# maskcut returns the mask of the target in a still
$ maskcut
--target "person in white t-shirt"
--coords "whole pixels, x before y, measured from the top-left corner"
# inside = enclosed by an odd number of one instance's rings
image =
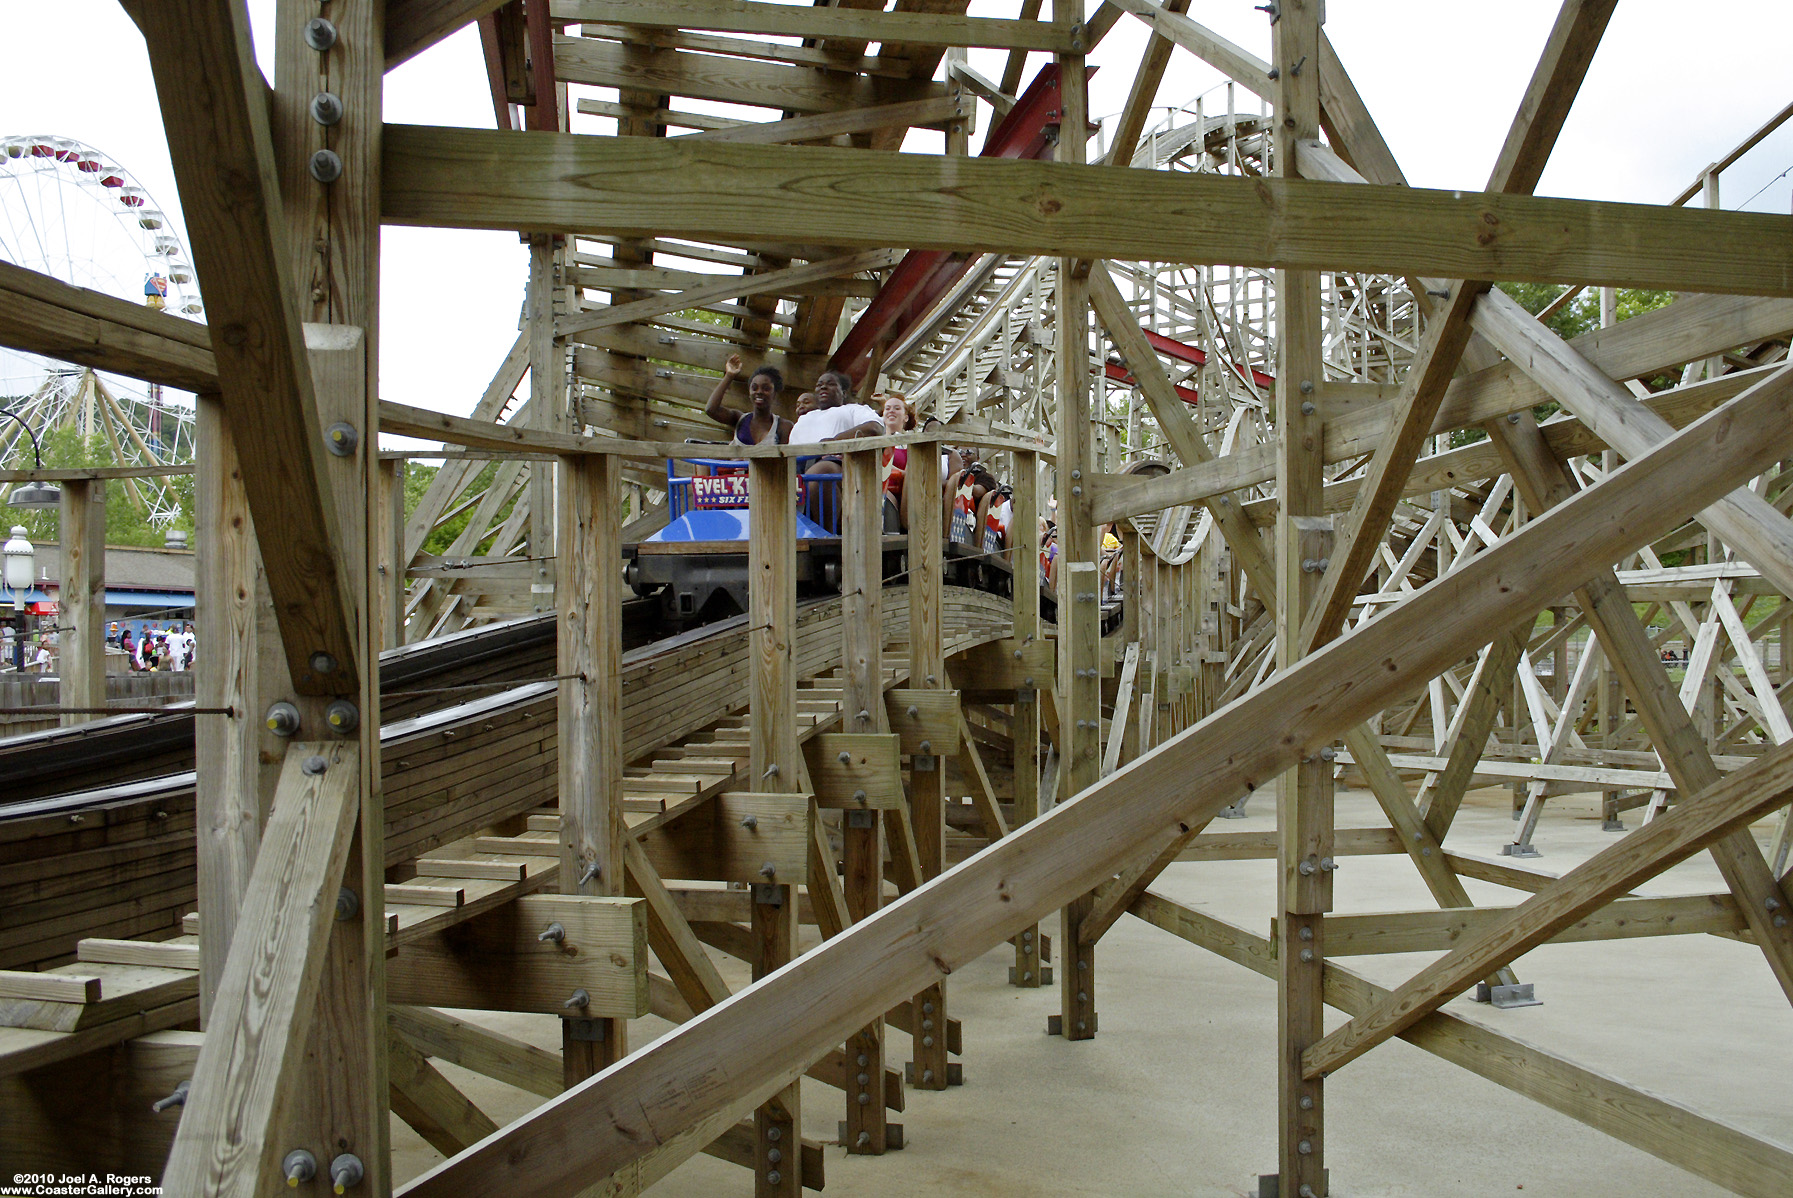
[[[850,376],[838,371],[827,371],[820,376],[815,385],[816,409],[799,417],[790,434],[789,444],[797,446],[881,435],[886,432],[881,412],[865,404],[844,402],[852,387]],[[824,484],[810,486],[806,505],[810,518],[832,528],[838,526],[838,487]],[[837,452],[810,461],[801,468],[805,476],[842,474],[842,460]],[[837,497],[833,503],[824,501],[823,497],[831,488]]]
[[[853,384],[844,372],[828,371],[818,378],[814,389],[817,405],[816,409],[799,417],[790,434],[790,444],[801,445],[881,435],[884,431],[881,412],[865,404],[844,402]],[[808,473],[826,472],[815,469],[817,464],[809,467]],[[838,474],[838,457],[834,457],[836,472]]]

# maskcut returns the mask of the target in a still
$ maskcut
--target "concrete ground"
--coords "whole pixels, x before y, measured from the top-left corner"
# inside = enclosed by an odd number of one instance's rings
[[[832,1195],[1174,1195],[1228,1198],[1256,1194],[1256,1177],[1275,1165],[1275,992],[1271,981],[1127,916],[1102,940],[1098,955],[1099,1036],[1074,1044],[1044,1034],[1046,1016],[1058,1010],[1056,990],[1015,990],[1006,985],[1006,945],[953,975],[949,1011],[964,1022],[964,1087],[907,1096],[907,1149],[878,1158],[848,1156],[834,1143],[844,1097],[812,1081],[803,1090],[805,1133],[826,1144],[827,1192]],[[1528,953],[1515,966],[1545,1005],[1501,1012],[1460,998],[1448,1010],[1760,1136],[1793,1146],[1793,1012],[1754,946],[1703,934],[1547,947]],[[1403,1195],[1704,1196],[1726,1191],[1397,1040],[1378,1048],[1327,1080],[1327,1152],[1334,1196],[1357,1198]],[[1187,904],[1267,934],[1274,893],[1273,863],[1252,861],[1174,865],[1154,889]],[[1344,858],[1334,900],[1340,913],[1430,907],[1429,895],[1406,858]],[[1595,796],[1551,799],[1537,834],[1541,868],[1561,873],[1619,838],[1602,830]],[[1509,791],[1490,789],[1471,794],[1448,841],[1454,851],[1494,857],[1512,834]],[[700,1155],[653,1190],[670,1198],[752,1193],[747,1171]],[[442,1070],[501,1125],[541,1100],[445,1064]],[[1717,868],[1704,853],[1642,888],[1651,895],[1722,891]],[[1396,985],[1425,964],[1428,954],[1356,958],[1348,964],[1385,985]],[[480,1014],[477,1018],[546,1047],[559,1047],[553,1017]],[[402,1180],[441,1157],[394,1119],[395,1172]],[[1382,825],[1372,798],[1346,791],[1338,799],[1338,827]],[[1225,832],[1270,828],[1274,803],[1267,794]],[[1480,905],[1512,904],[1519,893],[1471,881],[1469,891]],[[631,1025],[636,1045],[664,1034],[669,1025],[650,1017]],[[907,1059],[908,1038],[892,1033],[891,1063]],[[1772,824],[1754,829],[1765,844]]]

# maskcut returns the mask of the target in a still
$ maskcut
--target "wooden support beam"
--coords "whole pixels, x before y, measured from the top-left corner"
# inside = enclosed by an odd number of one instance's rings
[[[778,121],[742,124],[688,135],[691,139],[746,144],[785,144],[824,140],[838,136],[865,133],[883,129],[929,126],[971,119],[975,112],[974,103],[956,94],[942,97],[880,105],[840,112],[786,118]],[[776,5],[777,9],[806,12],[842,13],[850,10],[828,8],[814,9],[793,9],[787,5]]]
[[[1666,770],[1684,796],[1708,790],[1721,778],[1708,746],[1675,691],[1643,625],[1620,584],[1610,571],[1601,571],[1577,589],[1576,597],[1606,656],[1618,674]],[[1749,921],[1757,941],[1783,990],[1793,999],[1793,929],[1774,919],[1789,899],[1749,832],[1741,830],[1720,839],[1713,849],[1714,860]],[[1562,462],[1548,455],[1528,414],[1516,424],[1496,422],[1487,427],[1529,506],[1545,511],[1575,493],[1575,480]]]
[[[1773,1198],[1793,1163],[1793,1151],[1612,1078],[1594,1072],[1536,1046],[1438,1010],[1401,1033],[1407,1042],[1727,1189],[1756,1198]],[[1150,893],[1136,903],[1133,913],[1152,925],[1266,976],[1274,970],[1273,949],[1262,936]],[[1390,991],[1335,963],[1327,964],[1326,1003],[1351,1015],[1363,1011]]]
[[[1355,597],[1374,559],[1407,477],[1420,454],[1471,335],[1470,316],[1496,276],[1491,274],[1458,278],[1445,286],[1448,293],[1433,316],[1395,404],[1390,435],[1374,452],[1317,595],[1299,630],[1303,647],[1324,643],[1341,632]],[[1556,19],[1487,185],[1488,193],[1528,194],[1534,189],[1618,0],[1566,0]]]
[[[1112,0],[1116,7],[1137,17],[1151,28],[1156,36],[1182,47],[1266,100],[1276,100],[1276,88],[1269,75],[1270,65],[1247,51],[1183,15],[1180,9],[1169,3],[1161,5],[1149,0]]]
[[[1138,383],[1164,435],[1183,462],[1190,467],[1215,460],[1146,337],[1103,263],[1097,263],[1091,268],[1089,293],[1092,306]],[[1276,593],[1276,569],[1259,535],[1239,505],[1229,497],[1217,497],[1206,504],[1237,562],[1262,596]]]
[[[558,625],[556,673],[561,676],[558,719],[560,787],[560,888],[563,894],[623,895],[626,846],[636,847],[624,823],[621,687],[621,629],[622,577],[616,565],[620,557],[620,461],[607,455],[564,458],[557,466],[559,519],[564,522],[555,599]],[[577,1011],[562,1020],[562,1059],[566,1086],[575,1085],[627,1055],[627,1019]],[[551,519],[555,504],[546,504],[536,515]],[[532,284],[544,264],[532,264]],[[551,314],[538,311],[536,318],[546,323]]]
[[[1334,799],[1332,763],[1312,752],[1276,780],[1277,865],[1278,1127],[1277,1171],[1281,1193],[1327,1194],[1325,1095],[1321,1081],[1301,1076],[1301,1054],[1323,1035],[1324,914],[1332,909]],[[1278,270],[1276,277],[1278,322],[1275,404],[1278,509],[1274,540],[1275,592],[1261,592],[1276,615],[1276,667],[1291,670],[1312,647],[1298,635],[1303,614],[1323,588],[1315,563],[1334,556],[1332,518],[1323,514],[1323,419],[1316,398],[1324,379],[1320,275],[1312,271]],[[1322,0],[1283,0],[1271,36],[1276,79],[1274,163],[1279,177],[1295,175],[1297,141],[1318,135],[1320,110],[1319,71],[1302,70],[1303,62],[1319,63]],[[1237,505],[1220,505],[1238,519]]]
[[[673,1138],[713,1139],[746,1109],[794,1081],[814,1059],[896,999],[987,951],[1031,920],[1088,891],[1120,867],[1178,836],[1177,822],[1205,818],[1476,649],[1484,629],[1510,626],[1559,592],[1563,577],[1577,577],[1670,530],[1678,519],[1659,502],[1667,492],[1699,505],[1727,492],[1734,478],[1760,472],[1793,442],[1793,367],[1787,368],[1644,457],[1548,513],[1382,618],[1324,649],[1084,793],[807,955],[802,965],[776,975],[408,1185],[407,1198],[480,1198],[523,1191],[570,1194]],[[788,1018],[799,1003],[807,1018]]]
[[[514,1038],[427,1007],[395,1005],[387,1008],[390,1031],[427,1057],[443,1060],[544,1097],[555,1097],[563,1091],[562,1061],[557,1055]]]
[[[1459,706],[1446,764],[1414,799],[1431,840],[1442,842],[1453,822],[1500,711],[1512,694],[1512,678],[1520,663],[1534,619],[1528,617],[1521,626],[1495,637],[1481,661]]]
[[[626,835],[624,839],[625,864],[631,888],[646,900],[650,943],[688,1007],[695,1013],[700,1013],[729,996],[730,990],[706,952],[687,919],[636,840]]]
[[[1793,325],[1793,306],[1778,300],[1752,301],[1720,296],[1698,296],[1575,339],[1570,345],[1614,378],[1640,378],[1728,345],[1780,335]],[[1154,478],[1105,481],[1097,500],[1096,517],[1104,521],[1184,503],[1197,502],[1274,478],[1274,456],[1268,444],[1234,452],[1221,460]],[[1526,410],[1553,398],[1508,361],[1453,380],[1431,431],[1436,434]],[[1387,412],[1381,405],[1327,422],[1325,458],[1331,464],[1371,452],[1388,433]],[[1679,426],[1756,381],[1730,376],[1657,395],[1645,402]],[[1405,495],[1438,488],[1438,480],[1472,479],[1492,447],[1468,448],[1427,460],[1411,477]],[[1603,447],[1579,423],[1553,422],[1545,427],[1555,446],[1565,452],[1594,452]],[[1328,485],[1328,510],[1346,510],[1362,484],[1356,479]],[[1245,504],[1255,523],[1269,523],[1263,513],[1274,500]]]
[[[850,734],[877,734],[889,731],[883,698],[881,601],[883,552],[883,497],[878,450],[845,453],[840,484],[841,558],[841,637],[842,727]],[[877,811],[848,809],[843,816],[844,871],[841,885],[849,915],[855,923],[875,913],[883,903],[883,848]],[[849,1154],[882,1155],[887,1149],[886,1107],[869,1082],[845,1086],[844,1146]],[[846,1039],[844,1051],[853,1077],[878,1080],[885,1071],[885,1027],[881,1015]]]
[[[814,281],[880,269],[893,264],[901,255],[891,250],[871,250],[753,274],[719,277],[716,282],[564,317],[557,323],[556,334],[565,337],[703,306],[719,300],[736,299],[780,291]]]
[[[380,761],[377,576],[379,248],[378,187],[383,87],[383,5],[376,0],[338,2],[329,13],[338,40],[327,54],[312,48],[306,33],[317,12],[303,0],[285,0],[276,7],[274,88],[267,109],[275,191],[264,191],[276,256],[282,256],[306,354],[295,369],[310,384],[315,411],[305,445],[336,512],[328,531],[353,646],[350,662],[327,676],[342,679],[348,709],[328,709],[316,696],[299,700],[302,727],[352,736],[358,745],[357,824],[342,882],[359,900],[355,916],[334,922],[301,1073],[282,1096],[270,1137],[326,1157],[349,1152],[363,1161],[366,1185],[376,1191],[390,1188],[385,976],[387,924],[384,901],[386,850]],[[257,459],[271,447],[265,406],[279,391],[252,396],[262,410],[240,413],[220,356],[223,392],[283,642],[288,678],[263,674],[307,696],[307,683],[297,667],[277,577],[285,547],[287,510],[257,504]],[[324,90],[340,98],[343,118],[327,127],[310,115],[313,99]],[[196,248],[218,352],[233,334],[217,307]],[[327,148],[341,165],[340,177],[327,184],[310,169],[316,155]],[[329,610],[330,581],[311,578],[310,604]],[[252,60],[244,71],[251,107],[259,100]],[[217,163],[216,171],[247,166],[243,163]],[[306,667],[323,673],[315,654]]]
[[[78,708],[104,708],[107,702],[105,612],[105,532],[106,528],[105,485],[104,481],[68,480],[61,485],[59,546],[61,566],[57,623],[60,627],[59,706]],[[61,718],[64,726],[87,722],[93,716],[67,713]]]
[[[1012,636],[1024,654],[1034,647],[1041,633],[1039,552],[1040,472],[1037,455],[1017,452],[1013,459],[1011,538],[1014,583],[1012,587]],[[1050,693],[1055,680],[1042,674],[1017,677],[1011,728],[1013,742],[1014,820],[1017,827],[1031,822],[1041,815],[1040,783],[1041,689]],[[1016,958],[1010,973],[1010,984],[1022,988],[1038,988],[1043,980],[1037,923],[1026,927],[1013,937]],[[923,468],[936,489],[940,486],[938,456],[931,465],[919,462],[911,466],[911,472]]]
[[[1049,22],[969,17],[949,12],[888,11],[850,7],[812,9],[750,0],[674,0],[665,4],[646,4],[633,0],[554,0],[551,11],[555,19],[652,28],[706,30],[923,46],[958,46],[1054,52],[1083,49],[1081,34]]]
[[[944,692],[948,685],[944,648],[943,509],[940,503],[924,502],[911,505],[909,530],[908,661],[911,688],[924,692]],[[919,742],[904,746],[911,756],[907,812],[888,812],[883,823],[892,856],[892,872],[901,889],[913,890],[945,869],[944,762],[947,740],[943,736],[937,753],[921,754]],[[950,1071],[945,1037],[936,1037],[926,1045],[919,1026],[911,1026],[913,1086],[936,1091],[947,1089]],[[940,495],[942,484],[939,454],[929,448],[910,451],[905,483],[918,496]],[[945,1028],[949,1016],[945,983],[932,980],[913,997],[914,1008],[931,1007],[928,1016]],[[904,864],[913,861],[914,878],[904,877]]]
[[[1474,327],[1526,374],[1538,382],[1610,447],[1629,461],[1673,433],[1672,426],[1538,322],[1504,292],[1491,292],[1474,308]],[[1696,517],[1784,594],[1793,594],[1793,522],[1745,484]]]
[[[1423,274],[1450,278],[1567,279],[1624,287],[1660,287],[1757,296],[1793,294],[1793,243],[1785,216],[1400,188],[1368,188],[1303,180],[1233,178],[1201,173],[1120,172],[1069,163],[891,154],[869,163],[862,151],[827,147],[718,145],[684,139],[619,138],[392,125],[386,129],[383,220],[398,225],[681,236],[722,242],[819,239],[849,248],[883,246],[1175,262]]]
[[[751,516],[749,546],[750,629],[750,779],[755,787],[766,792],[796,793],[801,783],[803,764],[797,741],[795,644],[797,632],[795,602],[796,505],[793,500],[794,464],[783,458],[750,462]],[[767,1092],[754,1110],[754,1186],[756,1198],[798,1198],[802,1190],[800,1171],[788,1157],[797,1145],[801,1131],[800,1090],[795,1077]],[[768,880],[753,885],[751,925],[754,946],[753,978],[757,982],[789,963],[796,953],[797,904],[795,887]],[[715,1135],[698,1135],[695,1143],[708,1143]],[[845,1033],[830,1038],[833,1045],[846,1041]]]
[[[195,728],[195,818],[200,830],[197,869],[199,915],[208,932],[201,962],[201,1021],[206,1024],[216,997],[280,767],[279,741],[265,725],[266,704],[284,696],[285,670],[270,606],[261,601],[265,591],[253,524],[233,438],[217,395],[196,396],[196,524],[212,531],[196,541],[196,636],[206,650],[197,663],[196,695],[199,707],[231,708],[233,715],[197,717]]]
[[[1793,799],[1793,747],[1782,746],[1696,795],[1687,797],[1668,812],[1571,871],[1530,900],[1465,939],[1444,958],[1432,964],[1307,1051],[1302,1062],[1309,1077],[1335,1070],[1434,1010],[1492,969],[1497,969],[1650,878]]]
[[[455,1154],[497,1130],[497,1124],[438,1071],[422,1053],[396,1034],[388,1038],[388,1071],[392,1110],[443,1155]]]
[[[324,973],[325,957],[358,813],[359,754],[353,742],[294,742],[289,744],[275,802],[248,883],[206,1037],[162,1184],[173,1192],[252,1196],[263,1193],[269,1179],[279,1177],[278,1161],[291,1146],[273,1137],[275,1107],[300,1075],[308,1032]]]
[[[385,11],[384,68],[390,70],[458,31],[461,27],[473,23],[504,5],[508,0],[388,0]]]
[[[565,83],[646,91],[650,94],[686,96],[692,99],[776,109],[798,114],[842,110],[895,100],[920,100],[947,93],[944,84],[924,79],[877,78],[858,72],[829,72],[810,65],[756,60],[742,56],[723,57],[674,47],[580,37],[557,37],[554,42],[556,76]],[[727,39],[703,39],[704,49],[712,49]],[[678,42],[692,42],[690,35],[680,35]]]
[[[1063,767],[1054,800],[1059,802],[1099,782],[1101,761],[1100,602],[1099,537],[1090,513],[1097,463],[1090,355],[1092,264],[1061,250],[1055,266],[1053,343],[1058,443],[1057,480],[1059,561],[1057,586],[1059,743]],[[1093,894],[1083,892],[1060,909],[1057,978],[1060,995],[1057,1033],[1070,1041],[1088,1040],[1098,1034],[1096,944],[1081,939],[1081,927],[1093,903]],[[1061,133],[1054,165],[1074,168],[1087,162],[1087,137],[1066,132],[1085,129],[1088,113],[1087,67],[1083,55],[1058,56],[1061,87]],[[1053,0],[1053,20],[1080,24],[1085,12],[1082,0]]]
[[[336,550],[338,504],[325,473],[325,452],[288,257],[288,230],[276,170],[264,85],[253,56],[246,12],[230,0],[182,0],[143,25],[194,257],[213,330],[220,390],[244,468],[243,479],[263,544],[265,566],[294,688],[304,695],[339,695],[356,692],[355,601]]]
[[[1551,936],[1550,943],[1569,943],[1659,936],[1740,932],[1748,927],[1734,897],[1728,894],[1665,897],[1622,897]],[[1412,952],[1447,952],[1508,914],[1504,910],[1486,907],[1335,915],[1328,919],[1328,956]]]
[[[1130,88],[1126,103],[1111,139],[1106,163],[1111,166],[1130,166],[1153,105],[1175,42],[1155,31],[1147,46]],[[1190,0],[1166,0],[1159,12],[1180,15],[1187,12]]]
[[[0,262],[0,345],[199,393],[217,391],[219,383],[208,326],[177,318],[113,296],[76,287],[8,262]]]

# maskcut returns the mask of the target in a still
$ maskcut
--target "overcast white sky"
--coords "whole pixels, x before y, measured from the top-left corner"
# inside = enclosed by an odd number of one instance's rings
[[[1538,191],[1549,195],[1664,203],[1792,98],[1786,61],[1793,44],[1793,4],[1755,0],[1623,0]],[[1327,31],[1413,185],[1480,190],[1558,7],[1554,0],[1506,0],[1498,5],[1424,0],[1330,0]],[[171,215],[180,211],[143,42],[112,0],[66,0],[55,4],[6,4],[0,28],[8,53],[0,81],[0,134],[54,133],[86,141],[127,166]],[[382,397],[406,403],[465,413],[514,337],[526,261],[514,235],[390,228],[383,233]],[[389,74],[384,108],[387,121],[491,127],[492,118],[476,34],[469,28]],[[1793,165],[1793,127],[1790,122],[1723,176],[1722,205],[1787,214],[1793,181],[1773,178]],[[1091,113],[1110,116],[1121,108],[1144,42],[1144,25],[1125,16],[1090,60],[1102,66],[1092,84]],[[1250,0],[1193,0],[1191,16],[1263,57],[1269,57],[1269,26]],[[1158,95],[1161,104],[1180,105],[1219,83],[1218,74],[1178,49]],[[972,51],[971,65],[994,79],[1003,69],[1001,52]],[[1013,16],[1014,4],[974,0],[973,15]],[[268,28],[273,0],[251,0],[256,29]],[[915,148],[939,149],[938,134],[916,134]],[[578,117],[581,131],[602,132],[607,122]],[[271,77],[268,46],[257,45]],[[1034,55],[1028,76],[1045,60]]]

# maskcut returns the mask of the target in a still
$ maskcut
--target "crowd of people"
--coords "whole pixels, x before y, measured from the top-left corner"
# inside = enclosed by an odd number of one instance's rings
[[[196,639],[191,622],[169,623],[164,629],[145,623],[136,634],[130,627],[114,622],[108,628],[107,641],[126,655],[133,672],[179,672],[193,669],[196,656]]]
[[[813,390],[801,393],[794,403],[795,421],[779,416],[774,408],[785,383],[780,371],[766,365],[748,377],[749,411],[729,407],[726,396],[745,368],[740,354],[730,355],[706,406],[707,415],[730,430],[735,443],[753,445],[769,439],[777,444],[820,445],[863,437],[894,436],[919,426],[914,410],[900,394],[884,395],[878,408],[851,400],[853,382],[844,372],[828,371],[817,378]],[[1012,489],[994,476],[975,447],[941,448],[943,518],[948,541],[996,554],[1007,548],[1013,517]],[[885,531],[907,532],[913,495],[906,485],[909,448],[896,446],[883,451]],[[1042,585],[1055,586],[1058,551],[1055,522],[1040,518],[1039,572]],[[841,474],[841,454],[824,450],[804,466],[805,476]],[[1111,528],[1104,542],[1103,577],[1109,588],[1117,585],[1120,555]],[[815,495],[806,504],[812,518],[819,514]],[[921,426],[940,422],[930,415]]]
[[[144,621],[137,630],[113,620],[107,627],[106,641],[109,648],[124,654],[132,672],[179,672],[193,669],[196,656],[196,639],[191,622],[170,622],[163,628]],[[46,627],[20,641],[11,625],[0,627],[0,668],[13,668],[36,673],[55,673],[60,652],[61,632],[53,627]]]

